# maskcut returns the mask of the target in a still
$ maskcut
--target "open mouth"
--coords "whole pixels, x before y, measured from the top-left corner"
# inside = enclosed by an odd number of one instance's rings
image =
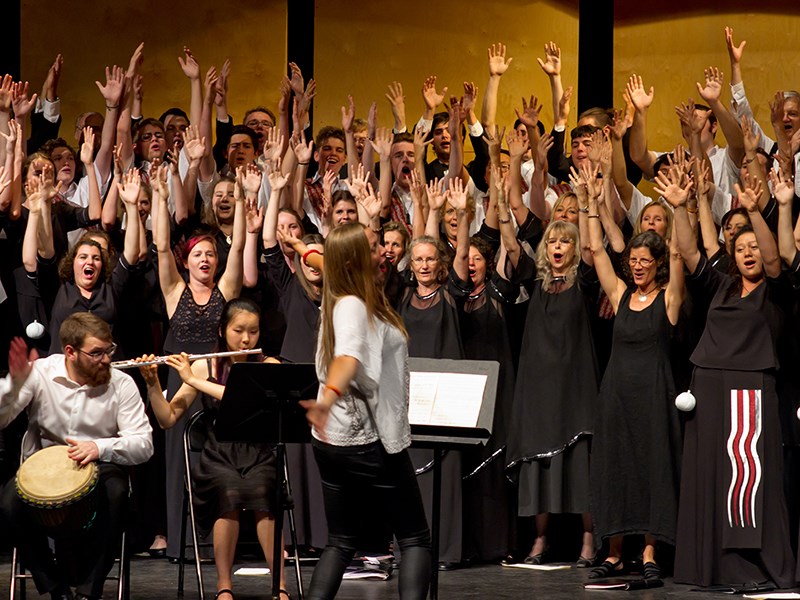
[[[408,177],[409,176],[411,175],[411,168],[407,166],[403,166],[401,170],[401,174]]]
[[[553,257],[554,261],[559,262],[562,260],[563,256],[563,254],[558,252],[553,253]]]
[[[474,268],[470,268],[468,272],[469,272],[469,276],[470,278],[474,278],[476,274],[476,270]]]
[[[206,264],[202,264],[201,266],[200,264],[199,270],[204,273],[209,273],[210,271],[210,265]]]
[[[744,264],[745,268],[750,269],[754,268],[756,266],[757,262],[758,261],[751,259],[747,259],[749,260],[745,260],[743,264]]]
[[[82,272],[85,278],[90,279],[94,276],[96,271],[93,267],[87,266],[88,267],[84,267]]]

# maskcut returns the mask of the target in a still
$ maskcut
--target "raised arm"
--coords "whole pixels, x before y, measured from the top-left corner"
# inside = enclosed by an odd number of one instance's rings
[[[510,168],[509,172],[510,182],[509,194],[507,200],[510,208],[518,224],[525,223],[528,217],[529,209],[524,204],[522,200],[522,183],[521,166],[522,158],[527,150],[525,142],[518,131],[514,130],[509,132],[506,139],[510,156]]]
[[[429,205],[429,211],[426,224],[425,235],[438,239],[439,237],[439,228],[441,216],[441,209],[444,205],[446,201],[446,195],[444,189],[444,181],[439,182],[438,177],[427,184],[427,194]]]
[[[654,177],[653,168],[656,158],[655,153],[648,150],[647,137],[647,113],[654,97],[654,90],[652,86],[646,92],[640,76],[633,74],[626,85],[626,93],[635,108],[634,116],[629,139],[629,153],[631,158],[640,169],[646,178]]]
[[[359,161],[355,141],[353,125],[355,117],[355,104],[352,96],[348,94],[348,107],[341,106],[341,118],[342,128],[345,134],[346,148],[348,173],[355,169]]]
[[[548,185],[547,173],[548,169],[547,154],[554,144],[553,137],[546,132],[538,141],[534,149],[534,171],[531,178],[530,187],[530,204],[531,210],[540,220],[545,221],[549,220],[550,216],[550,207],[546,201],[544,193]]]
[[[763,217],[759,208],[758,198],[762,192],[760,180],[752,184],[747,184],[743,190],[738,183],[734,185],[741,204],[746,209],[757,241],[763,264],[764,273],[768,277],[775,278],[779,276],[781,271],[781,262],[777,244],[772,232]]]
[[[123,70],[115,65],[110,70],[107,66],[105,71],[106,81],[104,86],[98,81],[94,81],[105,101],[105,117],[101,137],[101,144],[94,161],[101,181],[106,182],[111,172],[114,146],[117,128],[117,121],[121,112],[120,104],[123,96],[125,85],[125,75]]]
[[[202,84],[200,76],[200,67],[192,52],[188,47],[183,46],[183,56],[178,57],[178,61],[181,69],[190,82],[190,123],[197,124],[200,122],[203,105]]]
[[[602,193],[597,197],[598,213],[607,241],[614,252],[621,254],[625,248],[625,238],[613,215],[613,210],[608,206],[612,202],[616,202],[616,192],[613,181],[612,172],[612,143],[607,132],[600,147],[599,156],[600,173],[602,177]],[[570,179],[576,178],[577,174],[573,167]],[[587,223],[587,234],[585,240],[588,245],[588,220]],[[587,214],[588,212],[588,199],[587,201]]]
[[[199,135],[207,141],[204,155],[200,162],[199,169],[199,176],[201,181],[207,182],[212,179],[216,165],[213,156],[210,140],[212,140],[212,111],[211,107],[216,94],[215,86],[218,80],[216,69],[213,65],[207,71],[203,85],[205,95],[201,104],[201,114],[198,120],[199,126]]]
[[[488,49],[488,62],[489,76],[481,110],[481,122],[485,130],[492,130],[496,123],[497,101],[500,82],[502,76],[507,70],[513,58],[506,59],[506,46],[501,43],[491,45]]]
[[[443,102],[448,90],[446,85],[440,93],[436,90],[436,82],[437,78],[435,75],[431,75],[424,81],[422,89],[422,95],[425,106],[422,119],[429,122],[432,121],[436,108]]]
[[[120,216],[119,196],[116,185],[122,182],[123,171],[120,158],[121,154],[121,148],[115,145],[113,155],[113,177],[105,199],[103,203],[101,219],[102,228],[106,231],[113,231],[116,227],[117,221]]]
[[[380,165],[379,193],[382,200],[382,204],[380,213],[380,217],[385,219],[389,218],[391,214],[392,191],[391,150],[392,144],[392,134],[387,128],[378,128],[373,140],[369,140],[369,145],[379,157]]]
[[[153,214],[155,231],[154,236],[157,249],[158,271],[160,287],[166,303],[167,314],[170,318],[174,313],[181,295],[185,287],[185,283],[179,274],[172,251],[170,237],[170,222],[171,218],[168,207],[169,189],[166,182],[167,166],[162,164],[154,181],[151,177]]]
[[[302,139],[302,134],[297,135],[293,135],[291,140],[292,150],[297,158],[297,167],[294,174],[294,179],[292,183],[292,207],[302,219],[305,215],[304,205],[305,183],[306,176],[313,151],[313,139],[306,142]]]
[[[667,174],[657,173],[655,191],[661,195],[674,209],[674,224],[673,235],[677,240],[677,250],[690,272],[694,273],[701,258],[694,230],[690,222],[687,210],[687,203],[689,196],[689,192],[693,184],[691,180],[683,180],[682,175],[679,168],[672,166]]]
[[[711,208],[712,188],[707,179],[708,176],[707,165],[698,176],[695,176],[696,185],[697,207],[697,215],[703,242],[703,246],[706,252],[706,256],[710,258],[716,254],[720,249],[718,234],[714,223],[712,210]],[[695,166],[696,172],[699,168]],[[687,211],[691,210],[687,206]]]
[[[393,81],[388,87],[388,92],[384,95],[390,104],[392,113],[394,120],[394,132],[399,133],[407,131],[405,107],[405,98],[401,82]]]
[[[544,45],[545,57],[545,61],[537,57],[537,62],[549,79],[554,119],[559,115],[561,103],[564,93],[561,77],[561,49],[557,46],[555,42],[551,41]],[[565,125],[565,123],[555,123],[561,125]]]
[[[90,127],[86,127],[83,132],[84,142],[81,147],[80,154],[81,161],[85,168],[86,174],[88,178],[88,216],[90,220],[99,221],[102,215],[102,201],[93,159],[94,143],[94,133]]]
[[[424,183],[417,174],[416,170],[412,170],[411,177],[410,191],[414,208],[414,213],[412,221],[412,239],[416,239],[425,235],[426,222],[429,209],[427,200],[426,187]]]
[[[30,273],[35,273],[37,269],[37,257],[41,255],[50,259],[54,254],[54,250],[51,231],[48,248],[40,248],[41,242],[45,241],[41,235],[42,206],[50,201],[45,200],[40,178],[36,178],[26,184],[27,205],[29,213],[23,240],[22,251],[22,260],[25,270]]]
[[[727,142],[727,152],[729,157],[735,165],[740,166],[744,155],[744,142],[741,128],[736,118],[731,112],[721,101],[721,96],[723,80],[723,74],[717,67],[710,67],[704,70],[705,85],[696,84],[700,95],[713,112]]]
[[[596,271],[602,287],[608,297],[613,309],[617,314],[619,303],[626,289],[626,285],[624,281],[617,277],[610,259],[603,244],[603,234],[598,212],[597,197],[587,191],[588,199],[588,207],[587,220],[589,232],[590,247]],[[599,170],[599,166],[593,173],[588,170],[580,175],[579,185],[586,185],[586,181],[591,178],[596,178],[596,174]]]
[[[259,267],[258,244],[258,237],[263,232],[264,207],[259,207],[257,202],[245,202],[246,239],[243,254],[243,287],[252,288],[256,286],[258,282]],[[277,169],[280,170],[280,162],[278,159],[275,164]]]
[[[287,185],[288,177],[279,170],[270,170],[268,175],[271,191],[271,195],[267,207],[264,219],[262,237],[264,249],[270,249],[277,245],[278,241],[277,236],[279,208],[279,198],[281,191]]]
[[[612,159],[612,178],[624,207],[628,211],[631,205],[634,186],[627,178],[627,173],[622,140],[627,130],[627,125],[622,115],[621,111],[615,111],[614,120],[611,127]]]
[[[447,199],[457,212],[457,235],[456,250],[453,263],[453,269],[458,278],[463,281],[469,281],[469,234],[470,220],[467,211],[467,195],[465,187],[463,183],[460,179],[456,178],[451,180],[450,187],[447,192]]]
[[[741,61],[744,49],[747,42],[743,40],[737,47],[733,40],[733,28],[729,27],[725,27],[724,31],[731,68],[731,85],[736,85],[742,82]]]
[[[235,202],[232,241],[225,270],[219,281],[219,288],[226,300],[237,298],[240,294],[243,282],[243,256],[246,233],[245,203],[257,204],[258,200],[257,196],[261,183],[261,171],[253,164],[249,164],[245,167],[237,167],[234,195]]]
[[[128,70],[125,74],[124,87],[119,104],[119,118],[117,119],[116,136],[117,143],[122,149],[122,164],[126,169],[133,163],[133,145],[131,127],[131,119],[134,81],[138,75],[138,70],[142,64],[143,58],[144,43],[140,43],[132,54],[129,64]]]
[[[124,204],[127,220],[125,233],[123,254],[128,264],[133,265],[138,263],[140,253],[139,244],[139,229],[142,225],[138,213],[138,201],[141,184],[141,175],[137,169],[132,169],[123,175],[121,182],[117,183],[117,191]]]
[[[505,190],[506,186],[505,178],[501,174],[499,167],[493,166],[490,176],[490,194],[496,195],[497,217],[501,238],[501,242],[506,251],[506,255],[512,266],[516,269],[519,262],[521,252],[521,248],[516,236],[516,232],[509,208]],[[501,274],[504,270],[500,267]]]
[[[8,122],[8,133],[0,131],[3,140],[2,144],[6,152],[3,166],[6,174],[10,181],[9,185],[0,192],[0,211],[4,212],[7,210],[12,220],[16,220],[21,215],[22,191],[22,146],[21,133],[15,119]]]
[[[779,214],[778,225],[778,245],[780,256],[786,264],[792,265],[798,250],[798,245],[794,237],[793,226],[792,203],[794,199],[794,187],[790,178],[785,175],[782,169],[777,172],[770,171],[769,176],[775,198],[778,205]]]
[[[744,115],[741,119],[742,131],[745,150],[745,158],[741,164],[746,167],[747,175],[753,182],[752,187],[759,190],[758,204],[760,212],[764,210],[770,198],[769,188],[767,184],[766,174],[758,159],[758,138],[753,129],[754,121]]]

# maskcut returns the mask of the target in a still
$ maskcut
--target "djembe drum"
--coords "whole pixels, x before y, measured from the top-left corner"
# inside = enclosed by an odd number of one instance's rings
[[[68,457],[68,446],[52,446],[38,451],[23,462],[16,475],[16,489],[19,496],[31,509],[37,520],[48,530],[54,532],[72,531],[86,528],[91,525],[95,512],[95,490],[99,475],[97,465],[93,463],[83,466]]]

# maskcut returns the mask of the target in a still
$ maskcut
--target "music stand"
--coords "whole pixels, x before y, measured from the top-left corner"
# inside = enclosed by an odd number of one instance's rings
[[[415,373],[431,373],[481,375],[486,377],[481,403],[475,426],[451,425],[444,422],[430,423],[411,422],[412,443],[417,447],[433,449],[433,460],[431,464],[433,472],[433,493],[431,511],[431,532],[432,566],[430,592],[430,600],[438,600],[438,574],[441,489],[441,466],[444,449],[455,449],[486,443],[491,434],[494,418],[494,412],[499,372],[499,362],[493,361],[409,358],[408,363],[412,379]]]
[[[318,383],[314,364],[301,364],[249,363],[234,363],[230,371],[214,428],[218,440],[231,442],[274,443],[276,447],[276,481],[275,492],[272,599],[280,600],[280,566],[283,560],[282,540],[284,501],[284,485],[288,486],[285,458],[285,443],[308,443],[311,438],[310,428],[306,419],[306,410],[299,405],[300,400],[317,398]],[[295,538],[295,568],[300,600],[304,597],[300,566],[297,556],[297,544]],[[293,516],[290,511],[290,526],[294,536],[295,526]]]

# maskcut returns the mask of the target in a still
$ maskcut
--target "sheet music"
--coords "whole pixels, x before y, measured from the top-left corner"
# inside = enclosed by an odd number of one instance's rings
[[[413,424],[438,425],[461,427],[475,427],[477,424],[487,380],[487,376],[478,374],[423,372],[411,372],[410,393],[409,422]]]

